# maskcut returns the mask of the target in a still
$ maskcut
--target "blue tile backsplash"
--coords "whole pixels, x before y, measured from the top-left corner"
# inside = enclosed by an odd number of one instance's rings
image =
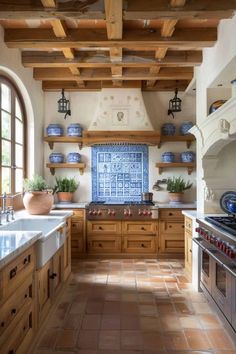
[[[95,201],[117,202],[132,201],[141,201],[141,192],[147,192],[149,188],[148,183],[148,145],[114,144],[110,145],[97,145],[92,148],[92,200]]]

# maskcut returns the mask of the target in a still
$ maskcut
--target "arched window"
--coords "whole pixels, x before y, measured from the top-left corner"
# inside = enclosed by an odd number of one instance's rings
[[[22,191],[24,178],[26,173],[25,169],[26,163],[26,131],[25,112],[23,102],[19,93],[11,81],[4,77],[0,76],[0,129],[1,133],[0,156],[0,194],[5,192],[8,194],[14,194]]]

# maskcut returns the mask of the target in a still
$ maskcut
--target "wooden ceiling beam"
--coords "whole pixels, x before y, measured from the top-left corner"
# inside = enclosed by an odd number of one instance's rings
[[[57,6],[57,2],[54,0],[41,0],[42,5],[46,8],[56,8]]]
[[[174,80],[166,80],[168,81],[163,80],[161,81],[156,81],[154,86],[151,86],[143,85],[142,91],[164,91],[173,92],[176,88],[177,87],[179,91],[185,91],[189,84],[189,81],[187,80],[180,80],[177,82]]]
[[[122,48],[120,47],[113,47],[115,48],[110,48],[110,58],[111,62],[121,62],[122,60]]]
[[[121,0],[104,0],[105,5],[106,23],[107,31],[107,35],[108,39],[113,40],[118,39],[122,39],[123,26],[122,15],[122,7],[123,1]]]
[[[122,75],[119,79],[126,80],[191,80],[193,75],[193,68],[162,68],[158,74],[150,74],[149,70],[141,69],[124,69]],[[65,68],[36,68],[33,75],[36,80],[53,80],[57,81],[60,80],[62,81],[75,80],[74,76],[69,69]],[[83,69],[80,74],[79,79],[85,81],[94,81],[113,80],[112,76],[109,70],[101,69]]]
[[[185,5],[186,1],[187,0],[171,0],[170,4],[172,8],[173,7],[183,7]]]
[[[176,5],[170,8],[168,1],[164,0],[130,0],[126,2],[126,7],[123,12],[123,19],[127,20],[142,19],[148,20],[149,19],[184,19],[188,18],[197,19],[206,19],[214,18],[216,19],[229,18],[233,16],[235,9],[235,0],[217,0],[211,1],[207,0],[189,1],[176,12]],[[19,1],[15,1],[14,5],[6,2],[5,1],[0,3],[0,19],[36,19],[40,20],[47,19],[49,20],[56,19],[64,20],[69,19],[104,19],[105,17],[104,5],[103,1],[89,1],[72,1],[58,2],[56,8],[48,6],[44,9],[37,1],[23,4]],[[173,0],[172,4],[181,4],[181,0]],[[45,3],[54,3],[54,1],[52,0],[45,1]],[[113,0],[115,2],[121,0]]]
[[[76,81],[43,81],[42,84],[42,89],[45,91],[61,91],[62,86],[66,91],[100,91],[101,89],[101,82],[99,81],[95,82],[97,81],[85,82],[87,83],[83,85],[85,86],[78,85],[78,82]]]
[[[138,47],[140,48],[145,47],[156,49],[156,47],[166,47],[166,46],[174,48],[182,47],[183,49],[190,48],[196,48],[209,47],[214,45],[217,38],[217,29],[213,28],[198,28],[196,29],[188,29],[188,31],[181,29],[176,29],[172,37],[168,38],[162,37],[158,31],[153,33],[148,32],[146,29],[134,30],[130,30],[123,34],[123,40],[118,40],[110,41],[106,39],[106,34],[104,30],[96,30],[90,31],[82,29],[78,30],[68,30],[68,36],[65,38],[55,38],[53,31],[49,29],[20,29],[5,29],[5,39],[6,45],[10,48],[41,48],[46,50],[53,48],[61,50],[65,48],[108,48],[121,47],[129,49],[129,48]]]

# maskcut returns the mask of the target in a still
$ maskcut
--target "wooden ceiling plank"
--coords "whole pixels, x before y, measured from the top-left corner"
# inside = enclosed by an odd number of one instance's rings
[[[61,50],[65,48],[98,48],[96,47],[108,48],[121,47],[129,49],[130,48],[139,47],[140,49],[148,47],[153,49],[157,47],[166,47],[166,46],[174,48],[182,47],[182,49],[191,48],[196,48],[209,47],[214,45],[217,38],[217,29],[212,28],[204,29],[199,28],[186,31],[182,29],[176,29],[172,37],[169,38],[161,37],[160,33],[150,33],[145,30],[130,30],[125,33],[122,40],[110,41],[105,38],[103,30],[95,30],[91,31],[85,30],[68,30],[68,37],[64,38],[55,38],[53,31],[46,29],[40,29],[40,31],[33,29],[5,29],[5,43],[10,48],[35,48],[48,50],[50,48],[58,49]]]
[[[41,0],[42,5],[46,8],[56,8],[57,6],[57,2],[54,0]]]
[[[80,75],[80,71],[79,68],[78,68],[74,66],[69,66],[69,68],[72,74],[76,76],[79,76]]]
[[[110,48],[110,58],[111,62],[121,62],[122,60],[122,48],[120,47],[113,47],[115,48]]]
[[[112,67],[111,68],[112,77],[114,78],[118,78],[117,77],[119,78],[122,77],[122,66],[114,66]]]
[[[67,31],[65,22],[60,20],[54,20],[50,21],[50,22],[54,32],[55,36],[61,38],[65,38],[67,35]]]
[[[98,82],[93,81],[87,83],[83,86],[80,85],[79,86],[77,81],[43,81],[42,84],[42,89],[45,91],[61,91],[62,86],[66,91],[100,91],[101,87],[101,82],[97,81]]]
[[[177,20],[167,19],[169,20],[165,20],[161,29],[161,33],[162,37],[171,37],[175,29],[175,27],[178,21]]]
[[[65,48],[63,49],[62,50],[62,51],[64,55],[65,58],[68,59],[74,59],[75,55],[74,53],[74,49],[70,48]]]
[[[187,0],[171,0],[170,4],[172,8],[173,7],[183,7],[185,5],[186,1]]]
[[[118,39],[122,39],[123,26],[122,17],[122,7],[123,1],[121,0],[104,0],[105,5],[106,23],[107,31],[107,35],[108,39],[113,40]]]

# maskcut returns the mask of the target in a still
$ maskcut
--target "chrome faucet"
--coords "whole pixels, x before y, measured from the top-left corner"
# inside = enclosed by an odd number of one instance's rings
[[[7,195],[5,192],[4,194],[0,196],[0,199],[2,199],[2,208],[0,208],[0,226],[2,223],[2,215],[5,215],[6,219],[6,222],[9,222],[10,220],[10,214],[11,216],[11,220],[14,220],[14,210],[12,206],[8,207],[7,208],[7,204],[6,206],[7,199],[13,199],[16,195],[11,196],[7,196]]]

